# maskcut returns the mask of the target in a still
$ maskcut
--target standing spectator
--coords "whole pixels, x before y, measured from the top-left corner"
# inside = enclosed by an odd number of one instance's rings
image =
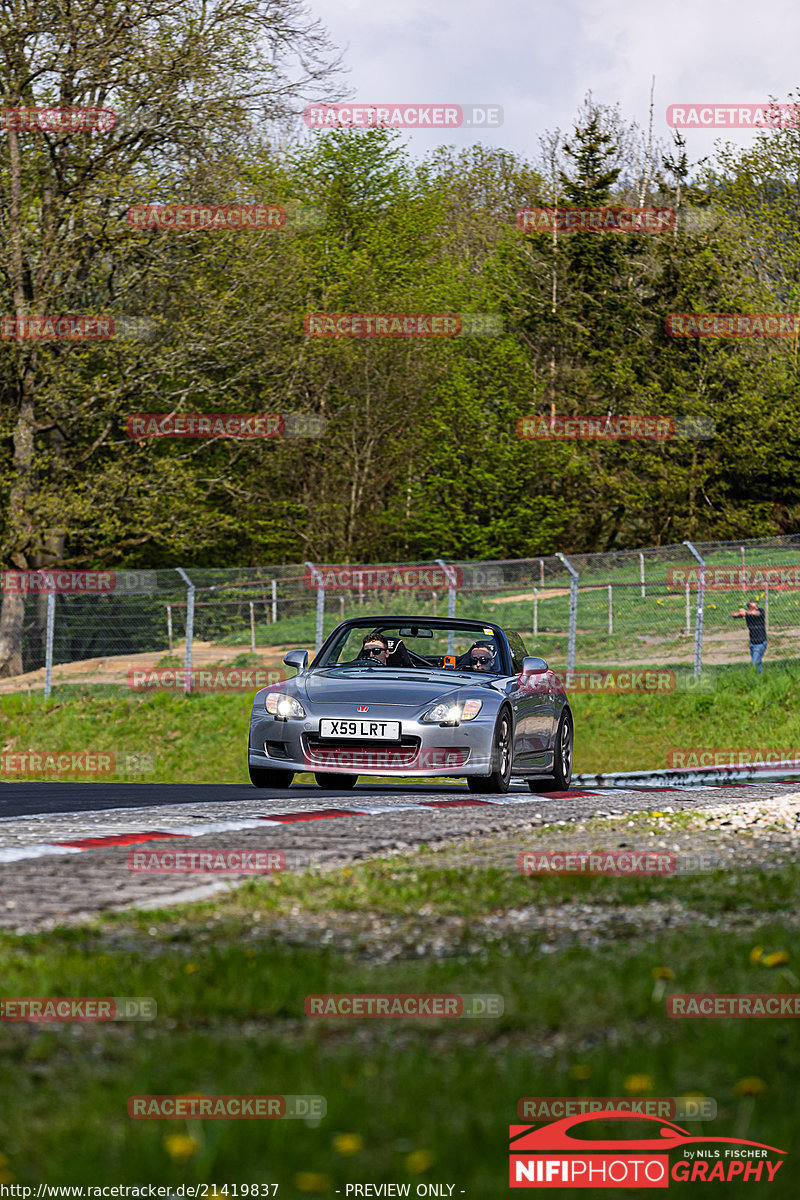
[[[758,673],[763,673],[763,658],[767,645],[767,640],[764,610],[754,601],[749,601],[745,607],[731,614],[733,618],[745,618],[749,632],[750,650],[752,664],[756,666]]]

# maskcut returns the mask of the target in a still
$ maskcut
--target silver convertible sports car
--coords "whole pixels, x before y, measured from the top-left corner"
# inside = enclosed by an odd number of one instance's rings
[[[573,746],[573,719],[562,683],[541,658],[528,656],[519,634],[489,623],[462,619],[394,616],[351,619],[336,627],[309,665],[307,650],[291,650],[283,661],[298,672],[291,680],[259,690],[254,699],[250,726],[248,759],[251,782],[258,787],[288,787],[297,772],[312,772],[322,788],[347,789],[354,785],[359,775],[411,777],[464,776],[473,792],[506,792],[512,778],[527,781],[532,791],[564,790],[570,784]]]

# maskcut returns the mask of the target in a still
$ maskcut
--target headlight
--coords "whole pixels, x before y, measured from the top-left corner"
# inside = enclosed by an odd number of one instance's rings
[[[299,701],[290,696],[280,693],[268,693],[265,700],[265,707],[267,712],[281,719],[286,719],[290,717],[301,718],[305,716],[305,711]]]
[[[462,721],[468,721],[474,719],[482,708],[482,700],[467,700],[464,704],[448,702],[439,703],[429,710],[422,716],[421,720],[426,723],[457,725]]]

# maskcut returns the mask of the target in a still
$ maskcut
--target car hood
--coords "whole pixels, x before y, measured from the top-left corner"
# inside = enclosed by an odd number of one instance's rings
[[[448,695],[471,689],[491,686],[488,680],[475,681],[460,676],[458,683],[451,677],[443,678],[441,673],[409,669],[393,671],[362,669],[357,668],[349,671],[319,669],[308,673],[300,681],[311,703],[327,703],[382,704],[415,709]]]

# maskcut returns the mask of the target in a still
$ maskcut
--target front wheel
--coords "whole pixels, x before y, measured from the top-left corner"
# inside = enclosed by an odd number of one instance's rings
[[[258,788],[288,788],[291,784],[294,777],[294,772],[267,768],[259,768],[248,765],[251,783]]]
[[[325,789],[342,790],[348,790],[354,787],[357,781],[358,775],[334,773],[315,773],[315,780],[320,787]]]
[[[570,713],[565,709],[561,716],[556,733],[554,752],[553,778],[539,779],[528,779],[529,789],[533,792],[564,791],[569,789],[572,773],[573,745],[573,725]]]
[[[467,776],[468,787],[471,792],[482,793],[492,792],[507,793],[509,786],[512,767],[512,738],[510,713],[505,709],[499,716],[494,732],[492,747],[492,768],[488,776]]]

